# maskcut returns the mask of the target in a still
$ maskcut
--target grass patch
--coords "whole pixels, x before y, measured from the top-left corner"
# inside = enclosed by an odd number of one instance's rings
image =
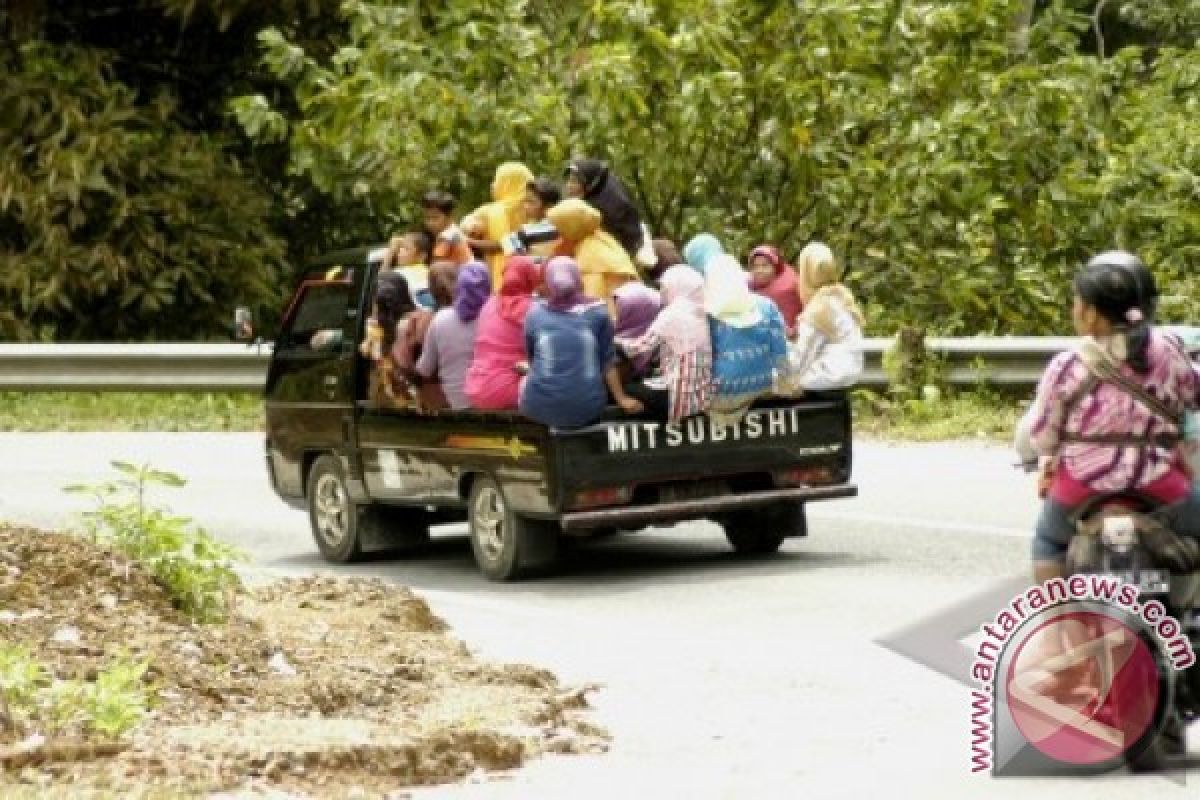
[[[257,431],[263,428],[263,410],[261,394],[246,392],[159,393],[137,392],[4,392],[0,394],[0,431],[34,432],[39,431],[83,432],[92,431]]]
[[[871,390],[861,389],[854,392],[854,426],[856,434],[891,440],[924,442],[963,439],[979,439],[1005,443],[1011,443],[1017,421],[1032,397],[1032,390],[1002,391],[987,387],[943,392],[931,392],[919,398],[895,398]]]

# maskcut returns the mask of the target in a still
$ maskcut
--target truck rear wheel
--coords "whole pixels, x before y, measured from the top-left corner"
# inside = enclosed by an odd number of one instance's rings
[[[512,511],[495,479],[485,475],[477,478],[472,485],[468,502],[468,519],[472,549],[476,563],[486,577],[495,581],[515,580],[552,565],[557,557],[559,538],[558,532],[552,523],[521,517]]]
[[[807,536],[806,514],[803,503],[793,502],[781,502],[769,506],[730,513],[720,520],[727,538],[736,553],[747,555],[764,555],[777,552],[785,538]]]

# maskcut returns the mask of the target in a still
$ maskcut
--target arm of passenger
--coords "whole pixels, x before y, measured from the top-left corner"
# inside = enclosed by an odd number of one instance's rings
[[[436,319],[431,323],[426,335],[424,345],[415,366],[416,373],[425,378],[431,378],[437,374],[439,365],[437,323]]]
[[[1066,398],[1068,371],[1075,358],[1073,353],[1068,352],[1060,354],[1053,359],[1043,375],[1036,392],[1033,406],[1030,410],[1028,424],[1028,442],[1031,449],[1041,456],[1050,456],[1056,453],[1061,443],[1067,417]]]
[[[826,337],[801,315],[798,319],[795,339],[789,348],[788,357],[788,369],[792,377],[797,380],[807,372],[817,360],[826,342]]]
[[[655,353],[661,345],[662,341],[661,333],[653,326],[641,336],[633,338],[616,337],[615,345],[629,357],[634,359]]]

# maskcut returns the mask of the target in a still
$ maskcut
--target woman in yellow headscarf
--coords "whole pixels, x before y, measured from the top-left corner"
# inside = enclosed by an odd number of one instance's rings
[[[789,371],[775,387],[778,394],[796,395],[809,390],[826,390],[846,388],[857,382],[863,371],[863,338],[864,316],[853,294],[842,282],[843,268],[827,245],[813,241],[803,249],[797,261],[797,294],[804,307],[796,322],[795,340],[789,345]]]
[[[470,238],[472,246],[486,256],[494,288],[502,284],[504,262],[506,257],[501,248],[501,241],[526,222],[523,205],[527,187],[536,178],[527,166],[518,162],[506,162],[497,168],[491,188],[493,201],[477,209],[464,220],[462,227]]]
[[[639,275],[628,253],[612,235],[602,229],[602,217],[600,212],[581,199],[571,198],[553,207],[547,213],[548,220],[557,230],[566,248],[573,252],[582,276],[585,294],[606,301],[611,311],[615,308],[612,295],[615,290],[629,281],[639,280]]]

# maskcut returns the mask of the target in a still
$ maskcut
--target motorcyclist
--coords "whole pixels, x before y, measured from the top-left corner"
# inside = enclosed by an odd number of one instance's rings
[[[1025,460],[1042,458],[1044,502],[1033,540],[1033,570],[1035,583],[1063,576],[1066,548],[1075,530],[1072,512],[1098,494],[1135,490],[1162,503],[1161,518],[1179,534],[1200,537],[1200,491],[1192,482],[1179,448],[1184,415],[1200,405],[1200,372],[1176,340],[1152,326],[1158,293],[1152,274],[1135,254],[1114,250],[1094,257],[1075,277],[1072,316],[1077,333],[1084,338],[1079,347],[1055,356],[1041,379],[1032,409],[1019,427],[1017,446]]]

